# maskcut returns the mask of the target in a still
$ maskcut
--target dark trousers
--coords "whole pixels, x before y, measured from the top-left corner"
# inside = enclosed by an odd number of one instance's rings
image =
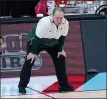
[[[66,61],[65,57],[61,55],[58,59],[57,56],[58,52],[57,49],[57,45],[51,48],[41,48],[40,51],[44,50],[49,54],[50,54],[51,57],[53,61],[55,68],[56,74],[59,84],[59,85],[63,86],[67,86],[68,85],[68,81],[66,73]],[[32,63],[31,64],[30,60],[25,60],[25,62],[21,71],[20,76],[19,87],[26,88],[28,83],[29,83],[30,78],[31,74],[31,70],[34,62]],[[30,51],[30,46],[28,42],[27,49],[27,55]]]

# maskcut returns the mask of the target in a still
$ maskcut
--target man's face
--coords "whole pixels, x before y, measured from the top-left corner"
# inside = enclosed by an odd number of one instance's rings
[[[63,19],[64,17],[64,13],[62,12],[56,11],[54,15],[53,16],[54,23],[59,26],[61,24],[62,24]]]

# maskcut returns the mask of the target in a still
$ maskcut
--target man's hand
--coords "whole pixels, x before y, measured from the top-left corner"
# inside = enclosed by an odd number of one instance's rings
[[[34,53],[29,53],[27,56],[27,60],[30,60],[31,58],[31,64],[37,56],[38,55],[32,54]]]
[[[60,55],[64,55],[62,56],[66,57],[66,55],[65,51],[61,51],[63,52],[58,52],[58,57],[57,55],[58,59]]]

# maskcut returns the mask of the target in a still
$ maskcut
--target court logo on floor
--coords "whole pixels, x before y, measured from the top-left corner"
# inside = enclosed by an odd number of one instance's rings
[[[1,72],[16,71],[20,71],[22,68],[25,61],[26,55],[26,48],[27,44],[26,43],[27,33],[20,33],[22,34],[17,35],[19,34],[14,34],[3,36],[4,44],[5,46],[3,54],[0,56],[0,62],[1,68]],[[42,59],[40,55],[36,58],[36,59],[33,65],[33,68],[31,69],[38,70],[40,67],[41,69],[42,63]]]

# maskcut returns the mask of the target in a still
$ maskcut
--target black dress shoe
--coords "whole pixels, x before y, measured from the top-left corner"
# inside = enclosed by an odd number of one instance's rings
[[[59,86],[59,92],[67,92],[74,91],[74,90],[73,86],[69,85],[65,86]]]
[[[24,94],[26,94],[26,89],[24,88],[19,88],[19,93]]]

